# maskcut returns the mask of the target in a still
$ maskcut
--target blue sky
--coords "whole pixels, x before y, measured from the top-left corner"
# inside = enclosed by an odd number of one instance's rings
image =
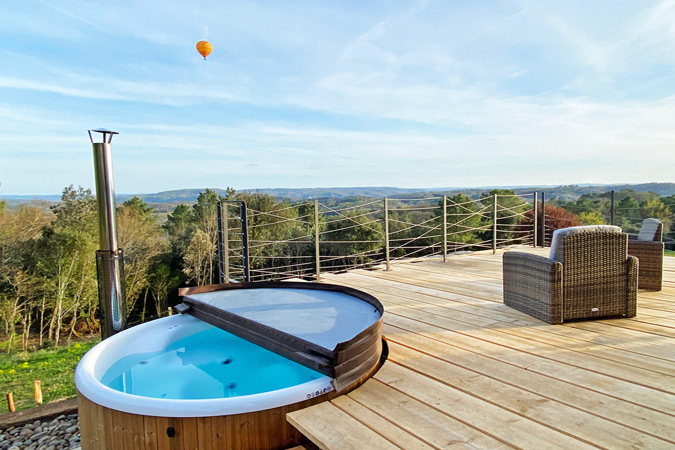
[[[4,4],[0,24],[0,194],[57,194],[69,184],[93,188],[93,160],[86,129],[103,127],[121,132],[112,140],[117,193],[147,193],[179,188],[228,187],[234,188],[364,186],[433,187],[675,181],[675,1],[368,1],[222,1],[218,2],[29,0]],[[194,49],[197,40],[211,40],[214,51],[205,62]]]

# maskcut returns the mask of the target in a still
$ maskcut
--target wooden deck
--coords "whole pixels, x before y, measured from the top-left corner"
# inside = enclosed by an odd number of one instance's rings
[[[286,419],[322,449],[378,449],[511,448],[538,449],[559,448],[658,449],[675,447],[675,258],[666,258],[664,289],[659,292],[639,291],[638,314],[635,318],[575,322],[551,326],[502,304],[501,257],[500,253],[454,256],[445,264],[438,260],[395,264],[389,272],[358,270],[344,274],[323,276],[326,282],[350,286],[374,294],[386,308],[384,333],[390,348],[389,360],[378,373],[361,387],[347,395],[288,415]]]

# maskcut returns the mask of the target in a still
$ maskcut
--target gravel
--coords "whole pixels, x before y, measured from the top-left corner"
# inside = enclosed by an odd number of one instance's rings
[[[41,449],[48,450],[81,449],[80,438],[77,413],[68,415],[62,415],[52,420],[37,421],[17,427],[12,427],[5,429],[0,429],[0,450],[34,450]]]

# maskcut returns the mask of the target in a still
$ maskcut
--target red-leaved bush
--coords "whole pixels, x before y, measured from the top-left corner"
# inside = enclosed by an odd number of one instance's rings
[[[546,205],[545,210],[546,221],[545,226],[545,242],[550,245],[553,232],[558,229],[580,225],[579,217],[573,213],[563,208],[550,205]],[[541,229],[542,213],[541,204],[538,204],[537,213],[537,245],[542,246],[542,238]],[[525,217],[521,220],[520,225],[524,225],[533,226],[533,210],[531,209],[524,214]]]

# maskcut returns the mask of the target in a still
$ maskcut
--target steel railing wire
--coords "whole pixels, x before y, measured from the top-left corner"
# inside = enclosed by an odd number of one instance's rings
[[[387,255],[393,260],[440,255],[453,252],[486,249],[493,247],[533,243],[534,233],[524,214],[532,208],[533,195],[499,195],[456,202],[447,197],[406,198],[388,199],[387,211],[382,207],[387,201],[369,199],[356,204],[340,208],[320,202],[305,202],[265,211],[248,209],[246,224],[241,219],[238,204],[229,204],[224,218],[227,228],[226,250],[228,254],[230,279],[242,281],[247,272],[251,280],[299,278],[315,279],[319,270],[329,272],[376,266],[388,260]],[[301,208],[311,208],[313,203],[316,212],[299,214]],[[443,215],[445,201],[446,214],[445,221]]]

